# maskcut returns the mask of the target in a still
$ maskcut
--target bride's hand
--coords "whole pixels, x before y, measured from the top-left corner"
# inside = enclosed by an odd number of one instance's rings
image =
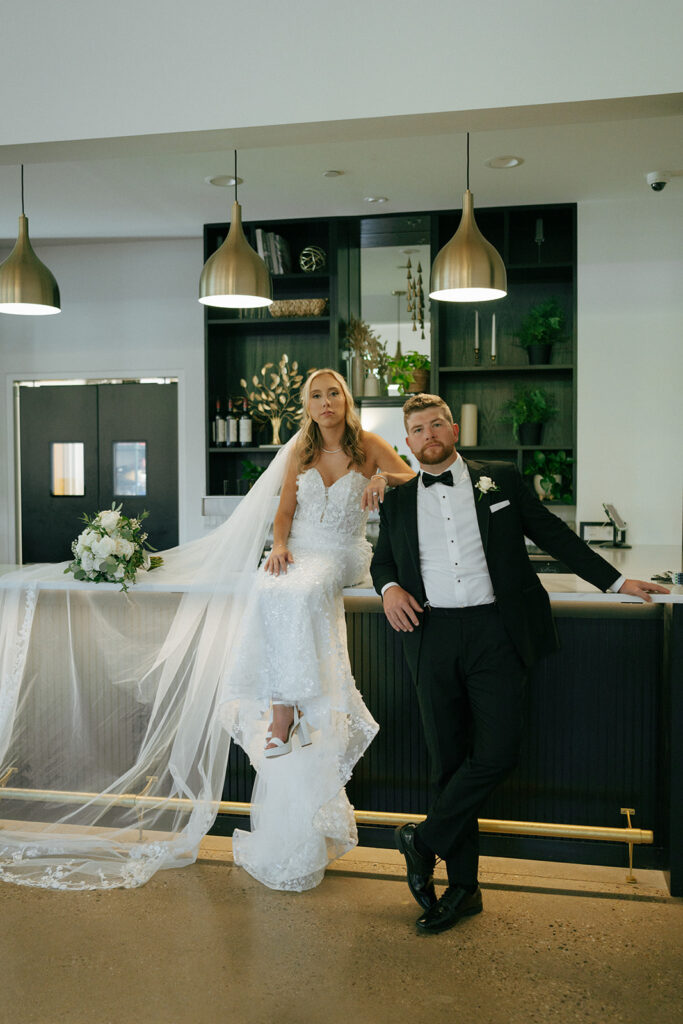
[[[264,565],[264,571],[268,572],[272,575],[279,576],[280,572],[286,575],[287,569],[287,565],[294,562],[293,554],[284,546],[278,546],[272,550]]]
[[[387,482],[384,476],[374,475],[368,482],[363,492],[361,499],[361,509],[364,511],[377,511],[381,502],[383,501],[385,491],[387,486]]]

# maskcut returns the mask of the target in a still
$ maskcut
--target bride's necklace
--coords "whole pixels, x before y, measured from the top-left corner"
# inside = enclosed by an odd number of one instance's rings
[[[324,448],[320,449],[325,453],[330,454],[335,454],[341,451],[343,446],[341,446],[336,449],[332,450],[329,450]]]

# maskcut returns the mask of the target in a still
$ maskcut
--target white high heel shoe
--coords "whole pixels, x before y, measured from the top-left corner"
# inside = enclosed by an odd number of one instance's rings
[[[269,746],[264,749],[264,757],[269,758],[277,757],[291,752],[294,733],[298,732],[299,743],[303,747],[311,744],[312,742],[307,724],[297,707],[294,707],[294,715],[293,720],[289,728],[286,740],[282,740],[278,737],[273,737],[271,729],[266,735],[266,741],[274,746]]]

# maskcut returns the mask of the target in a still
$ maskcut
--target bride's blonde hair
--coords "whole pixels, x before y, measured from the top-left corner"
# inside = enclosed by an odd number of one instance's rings
[[[362,466],[365,461],[365,451],[362,444],[362,429],[360,420],[355,408],[353,397],[343,376],[333,369],[325,368],[311,371],[302,388],[301,397],[303,415],[297,447],[298,462],[302,469],[307,468],[319,458],[323,449],[323,439],[319,426],[311,417],[309,409],[310,397],[313,381],[322,374],[330,374],[340,386],[345,399],[345,426],[341,441],[342,450],[348,455],[351,464]]]

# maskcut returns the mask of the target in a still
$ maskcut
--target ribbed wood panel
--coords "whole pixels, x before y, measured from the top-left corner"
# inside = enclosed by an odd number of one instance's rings
[[[653,608],[620,617],[559,617],[557,623],[563,650],[538,664],[529,681],[526,705],[526,727],[518,767],[485,805],[481,817],[550,822],[618,826],[627,824],[619,809],[626,806],[636,808],[635,825],[655,829],[655,847],[637,849],[637,864],[659,866],[666,841],[666,793],[663,784],[666,743],[662,717],[663,609]],[[429,768],[413,684],[403,658],[400,638],[378,612],[347,613],[348,642],[354,676],[368,706],[380,725],[380,733],[356,769],[347,791],[352,804],[361,809],[426,813],[430,800]],[[504,855],[624,863],[627,848],[614,845],[482,836],[482,851]],[[248,801],[253,774],[240,750],[233,749],[224,798]],[[372,829],[367,841],[392,843],[390,830]]]

